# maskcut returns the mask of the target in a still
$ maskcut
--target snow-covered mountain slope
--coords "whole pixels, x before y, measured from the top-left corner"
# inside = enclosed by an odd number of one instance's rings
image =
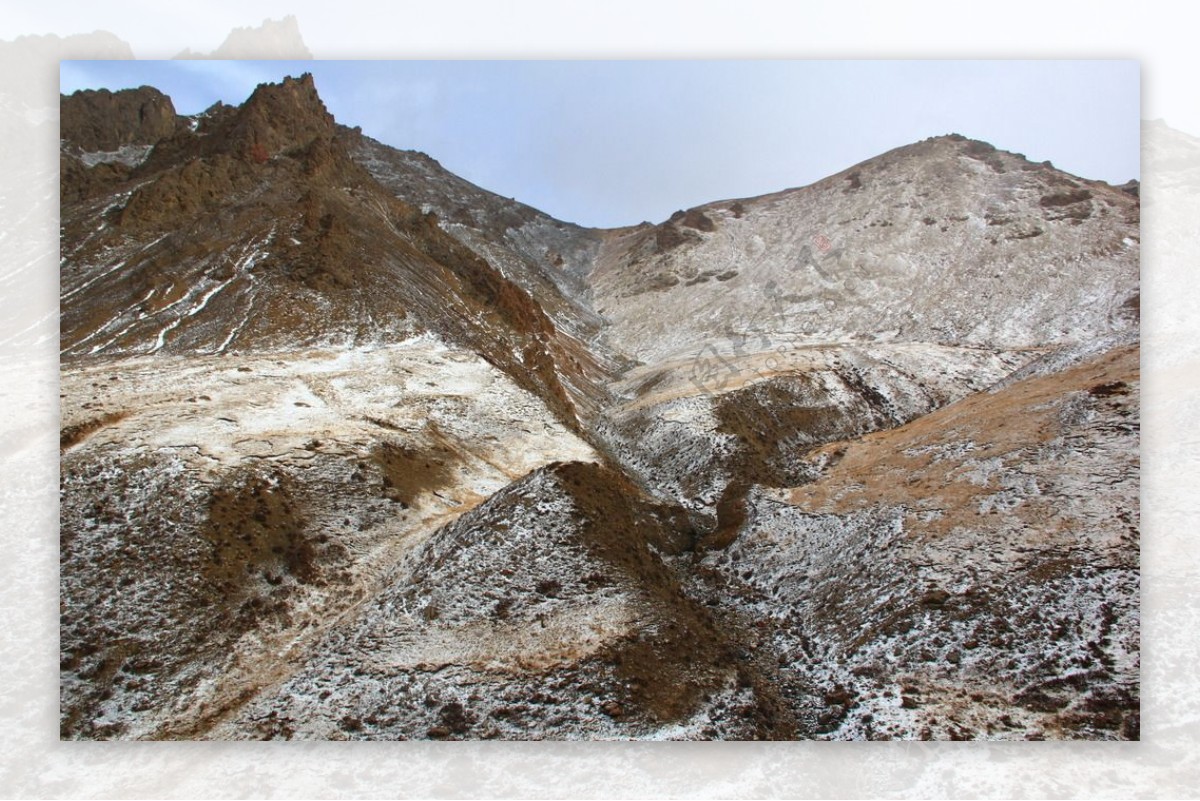
[[[736,739],[790,736],[792,731],[769,687],[762,696],[739,667],[734,647],[711,610],[683,592],[679,578],[659,556],[673,549],[669,512],[644,503],[624,478],[601,466],[575,463],[551,465],[506,488],[413,551],[385,590],[350,624],[329,633],[307,664],[287,681],[252,702],[213,735],[223,737],[293,736],[300,738],[640,738],[721,736]]]
[[[301,668],[206,734],[218,738],[717,738],[941,739],[1136,738],[1138,729],[1137,348],[1124,346],[1060,372],[973,395],[895,430],[828,445],[809,454],[814,480],[799,487],[750,491],[728,542],[690,542],[677,510],[650,501],[618,475],[600,465],[554,464],[513,484],[414,548],[353,623],[330,629]]]
[[[740,358],[706,353],[685,361],[632,370],[615,388],[624,402],[613,406],[596,428],[609,451],[656,496],[677,502],[687,509],[697,530],[710,534],[720,527],[727,533],[730,513],[750,485],[785,486],[812,476],[812,466],[804,457],[807,451],[822,444],[897,426],[990,385],[1030,359],[1029,354],[911,343],[815,346],[748,354]]]
[[[550,462],[595,460],[594,452],[552,417],[542,403],[476,355],[425,337],[386,347],[246,355],[112,358],[64,371],[62,454],[62,724],[64,737],[181,737],[201,735],[212,723],[305,658],[314,641],[389,583],[396,564],[434,532],[520,477]]]
[[[61,190],[63,736],[77,738],[1061,738],[1137,737],[1139,186],[1108,187],[953,134],[900,148],[807,187],[682,211],[663,224],[604,231],[581,228],[468,183],[420,152],[396,150],[334,122],[309,76],[259,87],[246,103],[182,119],[155,90],[64,97]],[[1162,154],[1191,153],[1189,141],[1163,138]]]
[[[900,428],[826,446],[808,457],[823,467],[819,479],[793,489],[757,490],[747,499],[746,521],[731,546],[704,559],[744,614],[766,622],[762,644],[785,670],[809,682],[825,702],[819,730],[829,738],[1041,739],[1066,738],[1137,739],[1139,722],[1139,372],[1137,347],[1122,347],[1059,373],[1029,378],[994,392],[978,393]]]
[[[809,186],[758,198],[718,202],[679,212],[661,225],[609,231],[589,279],[596,308],[612,321],[607,336],[614,347],[641,363],[614,385],[618,403],[598,426],[613,453],[653,491],[667,493],[693,512],[702,530],[720,528],[721,506],[751,483],[771,485],[798,480],[808,468],[797,457],[816,444],[898,425],[989,385],[1047,352],[1136,339],[1139,322],[1139,202],[1135,185],[1116,189],[952,134],[896,149]]]
[[[712,203],[677,214],[664,224],[610,231],[590,279],[598,311],[613,321],[609,337],[618,349],[646,363],[675,358],[730,339],[823,343],[860,339],[978,346],[1009,349],[1065,343],[1137,326],[1131,305],[1138,292],[1138,198],[1099,182],[1087,181],[961,136],[945,136],[899,148],[809,186],[758,198]]]

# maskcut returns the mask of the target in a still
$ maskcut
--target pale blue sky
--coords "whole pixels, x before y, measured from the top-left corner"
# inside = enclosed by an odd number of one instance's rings
[[[892,148],[938,134],[958,132],[1086,177],[1121,183],[1139,175],[1139,69],[1137,61],[803,61],[138,61],[68,61],[61,64],[61,91],[153,85],[171,96],[180,114],[197,113],[217,100],[240,104],[258,83],[310,71],[328,108],[341,123],[361,126],[366,134],[393,146],[427,152],[450,170],[490,190],[516,198],[560,218],[587,225],[612,226],[663,220],[675,210],[714,200],[755,195],[809,183]]]

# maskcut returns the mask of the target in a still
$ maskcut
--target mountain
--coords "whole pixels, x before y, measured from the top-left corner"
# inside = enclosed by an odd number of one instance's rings
[[[293,15],[286,15],[278,20],[266,19],[257,28],[239,27],[233,29],[219,47],[209,54],[197,53],[188,48],[179,53],[175,59],[198,59],[202,58],[221,59],[309,59],[314,58],[303,40],[297,18]]]
[[[307,76],[260,87],[240,108],[215,106],[160,140],[137,164],[107,163],[98,187],[73,179],[81,166],[107,155],[65,153],[63,198],[78,198],[64,226],[63,298],[87,292],[87,303],[64,304],[60,338],[64,356],[127,353],[210,353],[396,342],[433,328],[450,340],[478,352],[510,374],[518,384],[541,394],[563,418],[574,419],[576,403],[586,403],[592,359],[576,339],[558,332],[541,307],[496,268],[441,229],[433,215],[395,197],[350,157],[346,142]],[[70,131],[78,109],[96,106],[95,92],[78,92],[64,102],[64,131]]]
[[[807,187],[758,198],[719,202],[676,213],[666,223],[614,232],[607,237],[591,278],[596,306],[613,319],[613,341],[642,360],[657,361],[701,348],[715,337],[763,338],[815,344],[854,339],[1016,349],[1075,341],[1129,328],[1129,302],[1137,293],[1138,199],[1103,182],[1087,181],[954,134],[898,148]]]
[[[245,103],[181,117],[157,90],[85,91],[62,97],[62,585],[62,735],[67,738],[1136,739],[1138,730],[1138,493],[1139,187],[1091,181],[954,134],[901,147],[810,186],[683,210],[657,225],[590,230],[471,185],[420,152],[397,150],[334,121],[309,75],[260,86]]]

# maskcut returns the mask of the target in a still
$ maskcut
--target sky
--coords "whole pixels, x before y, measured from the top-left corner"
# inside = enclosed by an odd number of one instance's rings
[[[217,101],[242,103],[257,84],[311,71],[323,101],[338,121],[394,147],[424,151],[455,173],[487,189],[514,198],[564,220],[599,228],[662,221],[675,211],[711,201],[758,195],[813,182],[896,147],[953,131],[1086,177],[1118,184],[1139,176],[1140,70],[1135,60],[858,61],[780,60],[533,61],[62,61],[60,90],[154,86],[170,96],[180,114],[195,114]]]

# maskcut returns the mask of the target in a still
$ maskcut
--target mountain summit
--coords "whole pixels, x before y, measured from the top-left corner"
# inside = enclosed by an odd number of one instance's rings
[[[680,212],[664,223],[610,233],[592,278],[597,306],[613,318],[613,339],[627,351],[651,360],[702,346],[714,336],[800,337],[814,343],[856,337],[1018,348],[1076,341],[1127,329],[1135,320],[1121,309],[1137,292],[1138,198],[1101,182],[1087,181],[962,136],[949,135],[898,148],[809,186],[763,197],[719,202]],[[771,314],[747,318],[766,287],[771,289]],[[649,313],[659,306],[670,314]]]
[[[64,297],[85,296],[87,301],[63,306],[62,339],[64,357],[125,353],[221,354],[269,349],[398,342],[426,329],[480,353],[549,402],[566,419],[574,419],[573,404],[556,371],[573,372],[578,343],[559,337],[539,305],[504,275],[439,227],[434,217],[394,196],[351,157],[347,145],[356,133],[337,127],[318,96],[310,75],[258,88],[240,108],[216,106],[176,127],[136,164],[121,164],[100,175],[79,168],[97,158],[70,142],[64,151],[64,197],[81,197],[64,226]],[[68,114],[78,99],[64,98]]]
[[[805,187],[683,209],[661,223],[587,230],[470,184],[422,153],[394,149],[332,119],[310,74],[258,87],[245,103],[182,117],[157,89],[76,93],[62,98],[62,736],[72,738],[1136,739],[1138,732],[1138,483],[1139,191],[1078,177],[957,134],[900,147]]]

